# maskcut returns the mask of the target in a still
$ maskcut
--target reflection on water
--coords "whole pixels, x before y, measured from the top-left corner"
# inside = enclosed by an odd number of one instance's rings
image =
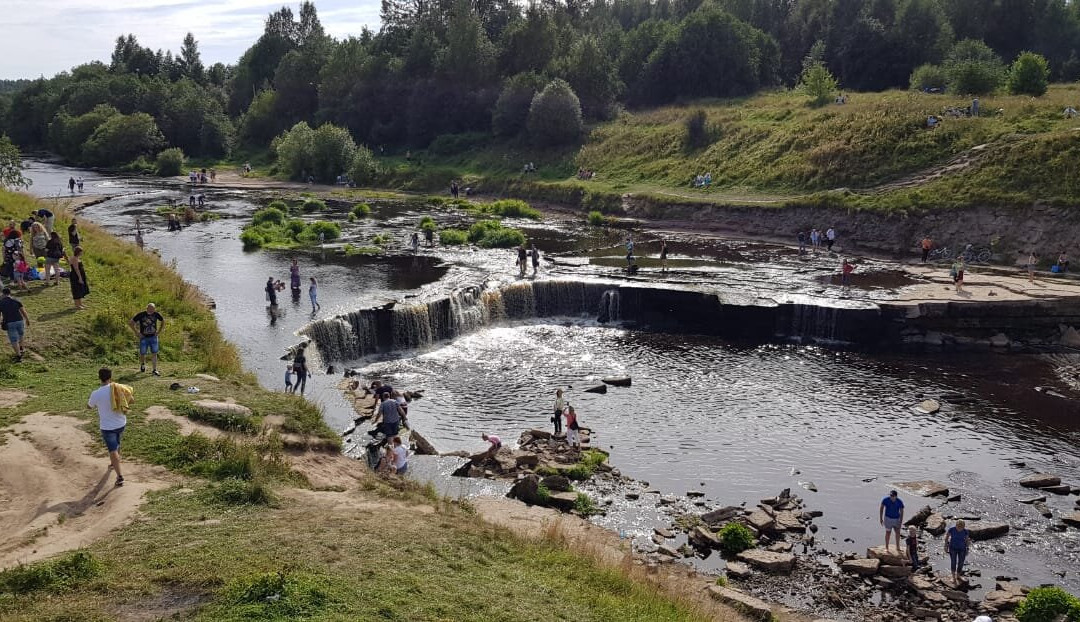
[[[753,503],[788,487],[807,495],[810,507],[826,511],[821,537],[835,548],[857,550],[878,540],[877,501],[896,482],[929,479],[945,482],[963,497],[948,510],[994,516],[1038,532],[1041,539],[1048,523],[1013,500],[1022,494],[1015,482],[1033,469],[1048,469],[1073,482],[1080,482],[1080,456],[1076,421],[1066,430],[1026,419],[1007,407],[981,400],[962,406],[945,405],[940,413],[921,416],[910,409],[923,395],[936,396],[949,391],[970,391],[978,383],[959,370],[971,362],[868,359],[865,355],[791,346],[734,347],[710,338],[646,334],[596,326],[547,324],[494,327],[411,357],[374,363],[364,369],[370,377],[385,377],[396,386],[425,389],[425,399],[409,418],[440,450],[480,449],[479,433],[494,432],[512,440],[526,427],[546,428],[555,388],[563,387],[585,425],[596,430],[595,441],[625,473],[670,493],[701,489],[719,504]],[[1064,557],[1001,555],[979,561],[983,568],[996,562],[1001,570],[1054,581],[1053,571],[1080,561],[1076,536]],[[602,376],[627,374],[633,377],[632,388],[610,388],[605,396],[583,392]],[[1017,531],[1001,542],[1013,550],[1023,536]],[[817,494],[798,489],[801,481],[816,483]],[[906,495],[912,513],[926,501]],[[1065,511],[1072,498],[1050,499]],[[1026,470],[1010,465],[1015,461],[1027,462]]]

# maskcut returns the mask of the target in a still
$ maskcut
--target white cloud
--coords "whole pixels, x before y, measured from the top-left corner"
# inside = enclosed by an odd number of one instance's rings
[[[228,0],[224,2],[201,0],[111,0],[107,3],[96,0],[3,0],[0,23],[0,78],[47,77],[76,65],[94,60],[108,62],[117,36],[132,33],[146,47],[177,51],[185,34],[192,31],[198,41],[204,63],[208,65],[216,62],[233,63],[259,37],[267,14],[287,4],[297,13],[297,3],[278,0]],[[358,34],[365,25],[378,29],[379,0],[326,0],[315,4],[328,34],[339,38]]]

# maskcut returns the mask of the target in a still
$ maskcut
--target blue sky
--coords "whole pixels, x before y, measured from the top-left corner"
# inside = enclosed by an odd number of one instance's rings
[[[41,75],[49,77],[58,72],[92,60],[108,62],[117,36],[133,32],[143,46],[178,51],[183,38],[189,30],[196,36],[205,65],[217,62],[234,63],[261,33],[266,15],[286,4],[298,13],[298,2],[246,0],[1,0],[0,16],[0,78],[35,78]],[[315,4],[326,32],[337,38],[358,34],[364,25],[378,30],[379,0],[316,0]]]

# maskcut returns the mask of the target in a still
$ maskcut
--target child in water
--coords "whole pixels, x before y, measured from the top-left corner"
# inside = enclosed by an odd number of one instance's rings
[[[287,365],[285,375],[285,393],[293,393],[293,384],[292,380],[293,374],[293,366],[291,363]]]

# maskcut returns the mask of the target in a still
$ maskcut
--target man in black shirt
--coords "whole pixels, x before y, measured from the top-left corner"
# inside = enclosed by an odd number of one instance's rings
[[[6,330],[15,355],[16,362],[21,361],[23,353],[22,344],[26,330],[29,326],[30,322],[22,303],[11,296],[10,288],[5,287],[0,298],[0,319],[2,319],[3,329]]]
[[[139,338],[140,371],[145,373],[145,360],[147,352],[152,355],[152,372],[154,376],[161,376],[158,371],[159,333],[164,329],[165,323],[164,317],[156,311],[155,303],[149,303],[144,311],[137,314],[129,323]]]

